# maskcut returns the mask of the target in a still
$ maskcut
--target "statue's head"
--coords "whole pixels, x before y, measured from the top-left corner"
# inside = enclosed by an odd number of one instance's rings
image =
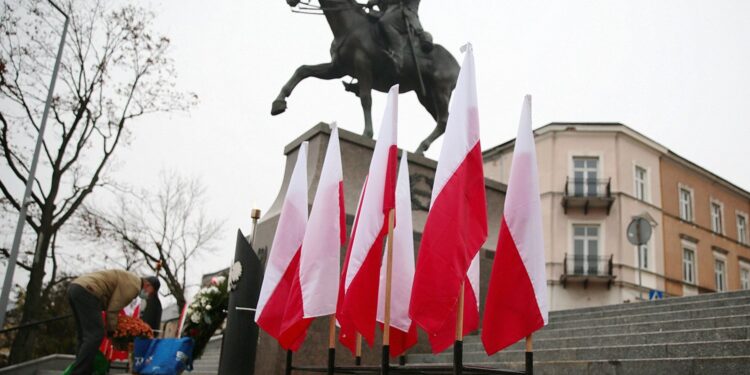
[[[300,2],[300,0],[286,0],[287,4],[291,7],[293,7],[297,6]]]

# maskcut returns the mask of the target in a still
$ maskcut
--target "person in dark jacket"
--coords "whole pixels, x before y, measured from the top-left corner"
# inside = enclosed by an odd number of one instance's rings
[[[144,298],[151,294],[155,294],[154,289],[150,282],[128,271],[115,269],[95,272],[84,275],[73,280],[67,291],[67,296],[76,322],[78,345],[72,371],[73,375],[83,374],[90,375],[93,371],[93,362],[106,330],[110,338],[117,327],[118,313],[133,300],[140,295]],[[102,321],[101,312],[106,310],[106,328]]]
[[[158,291],[160,286],[160,282],[158,278],[154,276],[145,278],[145,280],[150,283],[154,290],[154,292],[148,296],[145,302],[145,308],[141,310],[140,318],[149,325],[152,329],[156,331],[160,330],[160,326],[162,313],[162,306],[158,295]],[[154,337],[158,337],[160,332],[154,332]]]

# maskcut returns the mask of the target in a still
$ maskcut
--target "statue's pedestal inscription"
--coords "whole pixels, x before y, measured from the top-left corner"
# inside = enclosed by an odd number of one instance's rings
[[[260,254],[262,260],[266,259],[272,242],[282,205],[300,145],[304,141],[309,141],[308,169],[309,203],[313,202],[330,134],[329,124],[319,123],[286,146],[284,152],[287,157],[284,176],[277,198],[258,224],[254,247]],[[348,234],[350,233],[360,192],[367,174],[375,143],[372,139],[339,128]],[[437,162],[419,155],[408,153],[411,187],[415,248],[418,252],[419,243],[429,207],[432,186]],[[499,229],[506,189],[506,185],[485,179],[489,234],[481,252],[481,302],[483,306]],[[311,325],[306,341],[294,357],[294,364],[325,366],[327,361],[328,319],[320,318]],[[256,374],[283,374],[286,354],[276,341],[261,330],[260,341],[258,347],[256,369]],[[363,346],[363,364],[380,364],[380,349]],[[353,365],[353,357],[347,349],[337,343],[336,364]],[[420,343],[409,352],[429,352],[427,338],[420,333]],[[341,261],[344,262],[346,247],[341,247]]]

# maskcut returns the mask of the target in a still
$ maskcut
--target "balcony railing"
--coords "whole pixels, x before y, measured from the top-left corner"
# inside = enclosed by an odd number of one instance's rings
[[[566,215],[569,208],[574,208],[578,207],[583,208],[584,214],[588,214],[589,208],[605,208],[608,215],[614,200],[611,193],[611,178],[602,179],[582,178],[575,178],[567,177],[565,183],[562,204]]]
[[[567,282],[572,281],[582,281],[585,289],[589,282],[606,282],[609,289],[615,278],[613,274],[613,255],[606,256],[571,254],[565,254],[563,264],[563,273],[560,280],[565,288]]]

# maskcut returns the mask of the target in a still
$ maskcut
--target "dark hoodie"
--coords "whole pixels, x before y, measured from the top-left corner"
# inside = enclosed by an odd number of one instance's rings
[[[151,282],[155,289],[155,293],[147,298],[146,303],[146,307],[141,311],[140,318],[150,326],[154,330],[160,330],[160,326],[162,313],[162,308],[160,300],[158,296],[158,290],[159,286],[158,281],[155,283]],[[158,336],[158,332],[154,332],[154,337]]]

